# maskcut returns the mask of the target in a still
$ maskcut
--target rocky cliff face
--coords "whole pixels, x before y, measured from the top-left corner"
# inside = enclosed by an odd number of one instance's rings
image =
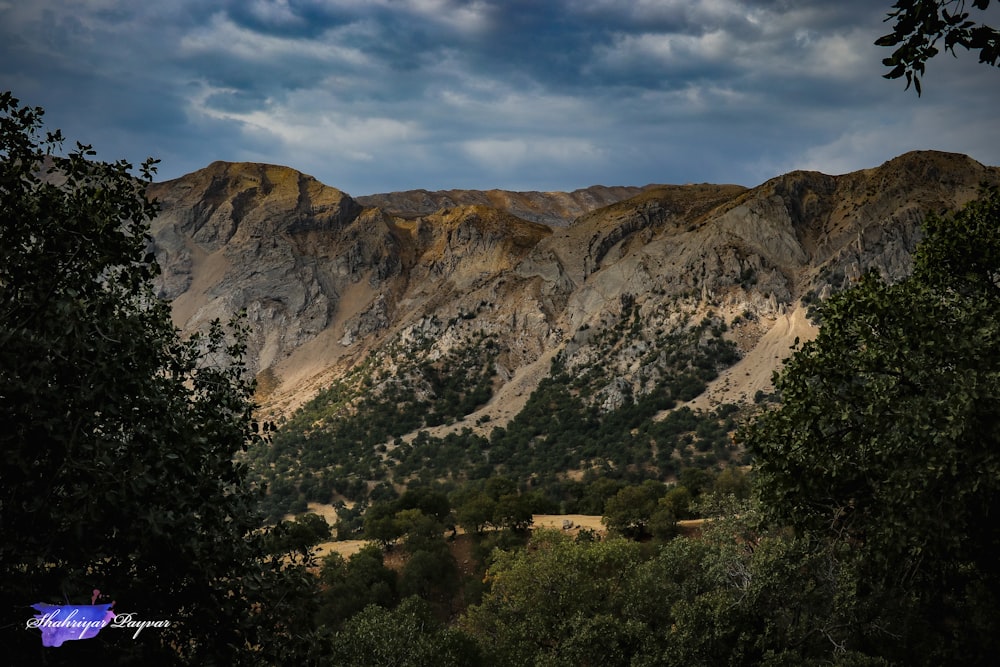
[[[345,308],[344,297],[351,285],[364,281],[376,291],[401,273],[400,254],[391,221],[377,210],[366,210],[344,193],[288,168],[253,164],[216,163],[198,172],[151,188],[150,195],[161,201],[162,211],[152,227],[157,252],[163,271],[158,286],[161,297],[173,300],[175,322],[186,331],[198,330],[217,317],[227,321],[232,314],[245,310],[253,333],[250,341],[254,368],[267,369],[328,328]]]
[[[983,182],[1000,183],[1000,171],[958,155],[924,152],[906,154],[876,168],[841,176],[795,171],[755,187],[702,185],[591,189],[570,193],[400,193],[355,199],[290,169],[265,165],[216,163],[199,172],[150,188],[164,210],[152,227],[162,268],[160,295],[173,300],[175,320],[185,332],[203,328],[210,319],[245,310],[253,331],[250,362],[260,378],[265,409],[285,413],[362,362],[396,369],[408,357],[434,362],[487,337],[496,344],[492,398],[464,420],[467,426],[489,417],[494,425],[512,417],[555,360],[575,373],[594,375],[601,403],[609,408],[654,389],[670,359],[663,342],[692,330],[692,323],[709,317],[748,359],[762,341],[781,347],[769,333],[788,319],[800,303],[841,288],[871,268],[895,279],[907,273],[923,215],[964,205]],[[768,377],[778,358],[754,372]]]

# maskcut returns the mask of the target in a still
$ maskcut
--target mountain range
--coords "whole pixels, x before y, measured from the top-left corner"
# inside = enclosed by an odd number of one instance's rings
[[[804,340],[814,332],[803,307],[875,269],[891,280],[907,274],[924,215],[956,208],[975,196],[982,183],[1000,183],[1000,171],[961,155],[925,151],[905,154],[877,167],[838,176],[799,171],[778,176],[756,187],[702,184],[586,188],[570,193],[484,191],[400,192],[354,198],[290,168],[261,164],[217,162],[181,178],[152,185],[149,193],[163,208],[151,229],[162,272],[157,285],[160,297],[172,300],[175,323],[188,334],[243,310],[250,326],[249,363],[259,382],[259,399],[266,414],[289,415],[331,382],[391,348],[397,356],[442,359],[477,335],[494,336],[498,347],[488,401],[458,421],[473,424],[486,414],[494,425],[512,419],[558,355],[575,373],[596,365],[607,382],[597,394],[608,407],[652,389],[658,371],[648,352],[667,334],[709,314],[727,326],[723,337],[737,345],[742,360],[712,384],[694,404],[744,399],[769,387],[770,376],[797,337]],[[627,317],[635,318],[626,335],[603,336]]]

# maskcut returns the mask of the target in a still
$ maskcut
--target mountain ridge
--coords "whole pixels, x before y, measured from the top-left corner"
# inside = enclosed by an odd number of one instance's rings
[[[959,206],[975,196],[981,182],[999,183],[998,170],[956,154],[922,151],[904,154],[877,167],[837,176],[801,171],[777,176],[754,188],[710,184],[607,189],[592,197],[524,199],[492,191],[442,191],[447,195],[412,204],[413,195],[353,197],[285,166],[217,162],[187,176],[150,186],[150,195],[161,200],[162,212],[153,223],[154,248],[164,270],[157,285],[160,296],[173,300],[176,324],[187,333],[244,309],[251,328],[249,365],[259,376],[264,411],[285,416],[329,384],[391,344],[432,338],[431,351],[441,359],[472,335],[495,336],[500,342],[490,400],[471,414],[473,419],[509,420],[558,355],[578,368],[601,361],[611,375],[604,400],[610,406],[653,389],[651,366],[641,373],[629,351],[596,353],[585,332],[606,331],[630,312],[641,312],[635,330],[646,345],[680,326],[678,312],[712,314],[731,328],[726,335],[735,342],[734,318],[742,319],[740,346],[746,355],[782,317],[875,269],[892,280],[906,275],[924,215]],[[564,219],[570,202],[586,209],[567,224],[540,224],[515,213],[534,206],[535,217]]]
[[[484,191],[478,190],[451,190],[429,191],[423,189],[361,196],[354,198],[362,205],[381,208],[391,215],[410,219],[430,214],[442,208],[452,208],[464,205],[478,205],[500,209],[526,220],[558,227],[565,226],[584,213],[637,195],[646,190],[657,186],[651,184],[641,187],[596,185],[567,192],[511,191],[493,189]]]

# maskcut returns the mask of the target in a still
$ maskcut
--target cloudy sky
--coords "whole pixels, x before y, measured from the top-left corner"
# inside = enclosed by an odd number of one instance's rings
[[[48,125],[96,147],[103,159],[159,157],[161,179],[174,178],[219,160],[267,162],[291,166],[354,195],[413,189],[570,190],[591,185],[705,182],[753,185],[793,169],[813,169],[833,174],[874,166],[911,149],[935,149],[966,153],[986,164],[1000,165],[1000,70],[977,64],[974,54],[939,57],[929,63],[922,97],[881,76],[889,50],[871,45],[889,26],[882,21],[893,0],[417,0],[0,0],[0,84],[27,104],[44,106]]]

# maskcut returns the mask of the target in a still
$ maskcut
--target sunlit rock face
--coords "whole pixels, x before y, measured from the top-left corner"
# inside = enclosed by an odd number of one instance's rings
[[[755,188],[709,184],[604,188],[597,186],[570,193],[525,193],[456,191],[392,193],[355,198],[289,168],[256,164],[215,163],[198,172],[149,188],[163,209],[153,225],[154,247],[163,270],[157,284],[160,296],[172,300],[175,323],[187,334],[207,327],[210,320],[244,312],[250,329],[249,366],[258,376],[264,408],[279,414],[295,408],[325,384],[379,352],[440,358],[487,335],[497,342],[496,384],[488,410],[501,424],[541,379],[556,356],[580,374],[597,364],[609,378],[603,397],[610,407],[651,387],[655,380],[655,341],[710,313],[731,325],[725,333],[748,355],[779,324],[801,305],[848,286],[872,269],[892,280],[908,274],[924,215],[958,207],[976,196],[981,183],[1000,183],[998,170],[953,153],[919,152],[907,154],[874,168],[839,176],[800,171],[779,176]],[[782,349],[771,362],[776,367],[788,350]]]

